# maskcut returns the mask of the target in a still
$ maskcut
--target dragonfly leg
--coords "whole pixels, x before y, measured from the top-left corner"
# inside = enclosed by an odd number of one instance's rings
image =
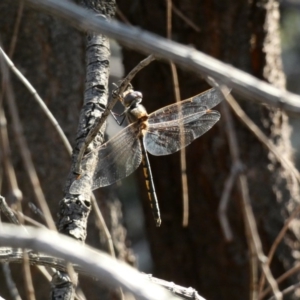
[[[126,115],[126,109],[123,113],[119,114],[115,113],[110,110],[110,112],[117,124],[120,126],[122,125],[125,119]],[[119,117],[123,117],[121,121],[120,122],[117,118],[117,116]]]

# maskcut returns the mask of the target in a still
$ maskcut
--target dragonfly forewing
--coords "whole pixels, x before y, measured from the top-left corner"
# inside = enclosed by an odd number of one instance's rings
[[[180,102],[169,105],[157,110],[149,115],[149,124],[165,122],[184,118],[186,116],[198,113],[204,112],[212,108],[221,102],[224,98],[222,94],[218,89],[212,88],[212,89]]]
[[[145,137],[145,144],[147,151],[153,155],[159,156],[162,155],[166,155],[174,153],[190,144],[194,140],[202,135],[210,129],[220,118],[220,113],[217,111],[209,111],[203,112],[203,111],[198,113],[187,116],[181,119],[160,123],[149,124],[149,127]]]

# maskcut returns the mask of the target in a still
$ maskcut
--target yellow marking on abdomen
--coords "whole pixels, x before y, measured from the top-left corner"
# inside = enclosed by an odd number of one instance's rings
[[[148,198],[150,202],[151,206],[151,208],[154,206],[152,205],[153,203],[152,199],[151,194],[152,193],[148,192]]]
[[[145,178],[148,178],[148,170],[145,166],[143,169],[143,170]]]
[[[150,189],[150,184],[149,180],[144,180],[146,181],[146,185],[148,192]]]

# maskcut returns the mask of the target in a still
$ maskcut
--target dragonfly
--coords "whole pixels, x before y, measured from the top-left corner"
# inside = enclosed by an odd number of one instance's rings
[[[86,155],[82,161],[82,165],[88,167],[89,159],[91,155],[96,156],[96,161],[92,178],[84,176],[73,182],[70,188],[70,194],[80,194],[86,184],[92,186],[92,190],[110,185],[128,176],[132,173],[142,164],[148,196],[154,219],[157,227],[161,226],[161,217],[151,169],[147,152],[156,156],[168,155],[174,153],[187,146],[193,141],[208,131],[220,118],[220,112],[211,109],[223,100],[223,95],[217,87],[180,102],[169,105],[148,114],[145,108],[141,103],[143,97],[141,92],[131,90],[121,99],[125,109],[122,114],[127,118],[129,125],[123,129],[116,135],[106,142]]]

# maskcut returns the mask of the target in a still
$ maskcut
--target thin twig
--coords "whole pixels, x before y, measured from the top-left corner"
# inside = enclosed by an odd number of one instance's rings
[[[249,260],[250,270],[250,300],[257,300],[258,265],[258,254],[254,243],[253,234],[251,228],[249,224],[246,210],[245,206],[248,205],[249,197],[246,189],[247,183],[246,178],[241,173],[243,166],[240,160],[239,147],[238,143],[235,129],[233,125],[233,121],[230,112],[228,108],[228,104],[226,102],[221,104],[222,114],[224,114],[226,127],[225,127],[228,140],[229,147],[232,160],[232,166],[231,173],[236,173],[237,177],[237,181],[239,188],[241,196],[242,208],[244,218],[246,237],[249,250],[249,254],[250,262]],[[227,203],[229,199],[229,192],[228,195],[228,200],[226,200],[226,194],[223,193],[220,204],[219,208],[223,209],[223,205],[226,210]],[[226,91],[224,87],[219,87],[224,96],[228,95],[229,91]],[[210,78],[208,78],[208,81],[212,81],[212,84],[215,85],[215,82]],[[223,218],[221,219],[227,221],[227,216],[223,215]],[[234,178],[232,175],[232,182]],[[231,231],[228,233],[232,235]],[[222,198],[225,198],[225,202]],[[236,169],[236,171],[232,170]]]
[[[183,20],[183,21],[197,32],[200,32],[201,31],[199,27],[192,21],[183,14],[174,4],[173,2],[172,5],[172,9],[175,14]]]
[[[21,21],[23,13],[24,6],[24,2],[25,1],[21,0],[19,4],[17,15],[16,19],[14,23],[14,29],[10,45],[9,49],[9,53],[8,55],[9,57],[13,57],[13,56],[15,49],[16,44],[19,31]]]
[[[106,240],[108,251],[108,252],[111,256],[115,258],[116,257],[114,249],[113,242],[111,235],[107,227],[102,214],[95,197],[93,193],[91,196],[91,200],[92,206],[95,212],[97,221],[100,231],[104,233]]]
[[[257,267],[256,265],[258,260],[272,290],[274,294],[278,300],[282,299],[282,295],[267,263],[267,259],[264,255],[260,238],[258,232],[256,223],[249,196],[247,178],[243,173],[238,176],[238,183],[241,195],[242,205],[244,220],[246,228],[247,238],[249,248],[253,253],[256,256],[252,258],[252,262],[251,266],[252,270],[252,282],[251,284],[252,288],[251,292],[252,292],[251,299],[256,300],[258,295],[258,280]],[[234,130],[227,130],[229,144],[231,155],[234,161],[238,164],[240,164],[240,158],[238,144],[236,134]],[[224,96],[227,101],[235,101],[233,97],[229,92],[228,88],[224,86],[220,86],[220,89]]]
[[[16,285],[11,275],[11,270],[9,264],[10,263],[4,262],[2,264],[2,268],[7,286],[10,294],[13,300],[22,300],[19,293]]]
[[[107,22],[98,18],[89,12],[68,1],[52,0],[26,0],[27,3],[39,9],[68,21],[68,23],[83,31],[97,32],[108,36],[115,39],[126,46],[137,51],[147,54],[151,53],[157,57],[169,61],[171,60],[178,65],[184,68],[199,74],[211,76],[218,82],[228,85],[241,95],[257,102],[264,103],[293,112],[300,112],[300,96],[277,88],[242,71],[227,64],[221,62],[188,46],[185,46],[150,33],[139,28],[131,26],[115,21],[111,22]]]
[[[81,162],[84,154],[88,146],[93,140],[104,123],[110,112],[114,106],[120,98],[119,98],[123,93],[126,89],[130,82],[139,71],[145,67],[156,58],[152,54],[138,64],[126,77],[121,83],[117,90],[112,93],[111,99],[108,104],[100,119],[96,121],[93,127],[90,131],[80,149],[77,159],[74,172],[77,174],[81,174]]]
[[[261,265],[263,271],[269,284],[271,289],[277,300],[282,300],[282,295],[275,280],[267,263],[267,259],[263,253],[262,246],[257,229],[254,214],[252,209],[248,191],[247,181],[246,176],[241,174],[239,177],[239,185],[242,195],[244,217],[245,217],[246,226],[248,226],[252,241],[255,248],[255,253]],[[258,286],[257,285],[257,280],[255,280],[255,294],[253,295],[253,299],[257,299]]]
[[[46,105],[32,85],[30,83],[16,67],[13,63],[5,53],[1,47],[0,48],[0,52],[5,60],[9,67],[20,80],[29,91],[41,108],[54,127],[62,141],[69,155],[71,155],[72,151],[72,148],[68,140],[56,119]]]
[[[225,238],[228,242],[232,240],[233,236],[229,223],[226,212],[227,212],[227,208],[229,201],[229,197],[235,181],[237,177],[241,172],[244,168],[239,158],[239,154],[238,145],[232,118],[227,106],[226,102],[221,102],[221,112],[224,119],[227,137],[229,142],[230,147],[229,147],[232,159],[232,165],[229,177],[227,179],[225,182],[224,187],[218,209],[218,214],[220,222]]]
[[[3,56],[1,56],[0,61],[3,82],[5,83],[9,109],[12,119],[17,140],[25,168],[29,176],[33,189],[34,193],[39,204],[45,216],[48,227],[53,230],[56,230],[55,224],[53,220],[48,206],[40,185],[39,181],[31,156],[25,137],[24,138],[21,122],[18,113],[17,107],[15,101],[13,92],[9,78],[9,74],[7,68],[3,60]]]
[[[64,235],[52,231],[27,227],[28,233],[21,232],[18,227],[12,225],[2,224],[0,231],[0,244],[16,247],[23,247],[50,254],[64,259],[67,261],[80,265],[84,271],[99,279],[105,284],[113,285],[117,287],[121,286],[135,295],[138,299],[149,300],[156,300],[179,299],[166,290],[147,281],[134,269],[130,267],[126,264],[118,261],[106,254],[88,246],[83,246],[73,239]]]
[[[285,296],[293,292],[300,287],[300,282],[299,282],[296,284],[292,285],[285,289],[281,291],[283,296]],[[275,297],[276,296],[273,296],[268,299],[269,300],[276,300]]]
[[[28,255],[25,250],[24,252],[23,250],[23,268],[25,283],[25,287],[27,295],[27,299],[30,300],[35,300],[35,293],[33,285],[32,276],[31,276],[29,260]]]
[[[294,176],[299,183],[300,183],[300,175],[298,171],[291,162],[281,155],[274,145],[266,136],[260,129],[246,114],[239,105],[232,95],[228,95],[226,99],[229,104],[235,113],[239,118],[246,126],[257,138],[261,143],[267,147],[269,151],[273,153],[278,162],[280,162],[283,168],[287,170],[290,174]]]
[[[131,24],[127,18],[119,8],[117,7],[116,13],[119,18],[126,24],[130,26]]]
[[[7,122],[4,110],[2,105],[0,105],[0,146],[2,154],[2,160],[7,179],[8,179],[8,184],[10,188],[10,192],[12,196],[14,204],[15,202],[19,202],[23,199],[22,193],[18,186],[15,171],[12,163],[11,156],[10,146],[7,129]],[[0,97],[3,96],[2,94]]]
[[[229,197],[237,177],[240,172],[240,167],[233,162],[233,163],[230,174],[225,181],[225,182],[221,198],[218,209],[218,215],[221,227],[225,238],[227,242],[229,242],[233,240],[233,235],[230,224],[229,223],[227,215],[227,208],[229,201]]]
[[[299,272],[300,270],[300,264],[298,264],[296,265],[287,271],[279,277],[276,280],[277,284],[279,284],[281,283],[288,278],[297,272]],[[259,300],[263,299],[266,295],[272,291],[270,287],[267,287],[259,296]]]
[[[277,236],[270,249],[268,256],[268,265],[272,264],[271,263],[276,250],[279,244],[283,238],[285,234],[288,229],[291,222],[297,215],[300,211],[300,204],[293,212],[285,223],[283,227]],[[262,274],[260,279],[259,286],[259,295],[260,295],[264,286],[265,280],[264,274]]]
[[[180,151],[180,170],[181,176],[182,194],[183,208],[183,212],[182,227],[188,227],[189,211],[188,185],[187,179],[186,162],[186,150],[183,146]],[[172,76],[173,85],[175,98],[176,99],[176,103],[180,103],[181,98],[180,93],[179,83],[177,70],[175,64],[170,60],[170,65]],[[172,34],[172,9],[173,5],[172,0],[166,0],[167,14],[166,12],[167,17],[166,18],[167,22],[166,26],[167,30],[167,38],[171,40]],[[182,124],[180,124],[180,141],[181,145],[185,144],[184,128]],[[179,106],[179,115],[181,112],[181,106]]]
[[[4,197],[2,196],[0,196],[0,212],[3,212],[5,214],[9,221],[16,225],[19,225],[19,221],[17,217],[16,217],[14,213],[7,204]]]

